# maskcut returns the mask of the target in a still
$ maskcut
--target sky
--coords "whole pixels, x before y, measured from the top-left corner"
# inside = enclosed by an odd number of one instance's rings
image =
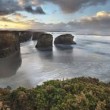
[[[0,0],[0,30],[26,30],[47,31],[72,31],[77,34],[91,34],[106,35],[110,35],[110,0]]]

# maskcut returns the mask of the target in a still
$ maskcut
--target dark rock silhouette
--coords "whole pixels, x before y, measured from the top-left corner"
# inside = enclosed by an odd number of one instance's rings
[[[18,36],[16,36],[13,32],[3,31],[1,32],[0,33],[0,58],[9,56],[11,54],[17,51],[20,51],[20,46]]]
[[[46,33],[42,32],[33,32],[33,35],[32,40],[37,40],[41,38],[39,37],[43,36],[41,35]]]
[[[18,31],[20,32],[15,32],[18,36],[19,34],[19,39],[20,43],[25,42],[31,39],[32,35],[32,33],[27,31]]]
[[[63,34],[65,35],[61,35],[56,38],[55,39],[54,44],[60,44],[69,45],[76,44],[73,40],[74,38],[75,37],[70,34]]]
[[[42,34],[38,40],[36,47],[37,49],[42,50],[52,50],[53,40],[53,38],[51,34],[47,34],[45,33],[43,34]]]

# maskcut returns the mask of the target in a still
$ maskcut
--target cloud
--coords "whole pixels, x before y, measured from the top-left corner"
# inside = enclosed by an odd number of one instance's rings
[[[85,34],[105,34],[103,35],[107,34],[105,35],[110,35],[110,30],[109,32],[110,26],[110,12],[106,12],[102,11],[101,12],[97,12],[95,16],[87,17],[83,18],[78,21],[69,22],[67,25],[68,25],[70,29],[69,30],[73,31],[71,30],[78,32],[76,33]]]
[[[37,6],[35,5],[39,5],[43,4],[44,0],[18,0],[20,6],[23,6],[34,5]]]
[[[15,0],[0,0],[0,15],[4,15],[12,13],[16,11],[17,10],[21,10],[21,7],[19,6],[17,1]]]
[[[10,22],[14,22],[13,21],[5,17],[0,17],[0,21]]]
[[[95,6],[100,4],[103,5],[109,0],[0,0],[0,15],[4,15],[16,12],[17,11],[22,11],[24,10],[31,13],[38,14],[45,14],[44,10],[41,8],[41,4],[42,5],[46,3],[52,3],[59,6],[61,10],[65,13],[73,13],[85,8],[89,6]],[[36,9],[33,9],[33,7],[36,7]]]
[[[93,16],[82,18],[78,21],[77,20],[66,23],[51,24],[39,23],[34,23],[32,27],[34,29],[42,30],[47,31],[71,31],[76,33],[77,34],[91,34],[106,35],[110,35],[110,12],[106,12],[102,11],[101,12],[97,12],[95,16]]]
[[[105,31],[110,29],[110,12],[106,12],[102,11],[101,12],[97,12],[95,16],[87,17],[83,18],[78,22],[75,23],[82,25],[80,26],[85,26],[85,27],[95,31],[96,30],[105,30]],[[74,22],[73,23],[74,25]]]
[[[28,17],[20,13],[14,12],[16,13],[9,15],[12,17],[16,19],[17,20],[22,19],[26,19]],[[8,15],[8,17],[9,17],[9,16]]]
[[[20,22],[24,23],[24,21],[27,21],[27,16],[25,16],[20,13],[16,13],[12,14],[3,16],[0,16],[0,21],[5,22],[17,23]]]
[[[68,13],[72,13],[78,11],[83,8],[85,8],[89,6],[95,6],[100,4],[103,5],[109,0],[44,0],[46,1],[40,0],[44,2],[49,2],[53,3],[57,5],[61,8],[63,12]]]
[[[37,14],[45,14],[45,13],[41,7],[39,6],[40,7],[30,6],[26,6],[25,9],[26,11],[34,14],[34,13]]]
[[[45,14],[45,13],[41,7],[42,6],[38,6],[41,4],[37,3],[37,0],[0,0],[0,15],[7,15],[13,13],[17,11],[26,11],[30,13],[39,14]]]

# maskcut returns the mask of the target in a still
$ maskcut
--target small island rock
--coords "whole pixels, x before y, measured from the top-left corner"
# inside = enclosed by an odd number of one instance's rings
[[[77,43],[73,41],[74,38],[75,37],[70,34],[64,34],[62,35],[61,35],[56,38],[55,39],[54,44],[58,44],[69,45],[75,44]]]
[[[51,34],[44,33],[44,35],[43,33],[39,39],[38,39],[37,43],[36,48],[40,50],[52,50],[53,40],[53,38]]]

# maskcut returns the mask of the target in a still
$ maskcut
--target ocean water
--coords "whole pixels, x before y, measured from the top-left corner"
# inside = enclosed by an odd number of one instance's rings
[[[40,51],[35,48],[35,46],[37,42],[35,41],[30,40],[29,42],[23,43],[21,45],[21,55],[18,54],[20,53],[16,53],[7,58],[1,59],[0,60],[0,87],[6,87],[7,85],[13,87],[11,88],[16,88],[20,86],[26,87],[30,88],[35,86],[41,84],[46,81],[56,79],[66,79],[71,78],[84,76],[87,77],[93,77],[98,78],[102,81],[106,82],[110,82],[110,36],[106,36],[88,35],[74,35],[74,33],[70,32],[54,32],[52,33],[54,38],[60,34],[69,33],[73,34],[75,37],[74,41],[75,40],[77,44],[78,45],[73,45],[70,49],[69,47],[65,48],[64,47],[60,48],[56,47],[53,44],[53,50],[52,52],[46,51]],[[5,74],[4,76],[2,75]]]

